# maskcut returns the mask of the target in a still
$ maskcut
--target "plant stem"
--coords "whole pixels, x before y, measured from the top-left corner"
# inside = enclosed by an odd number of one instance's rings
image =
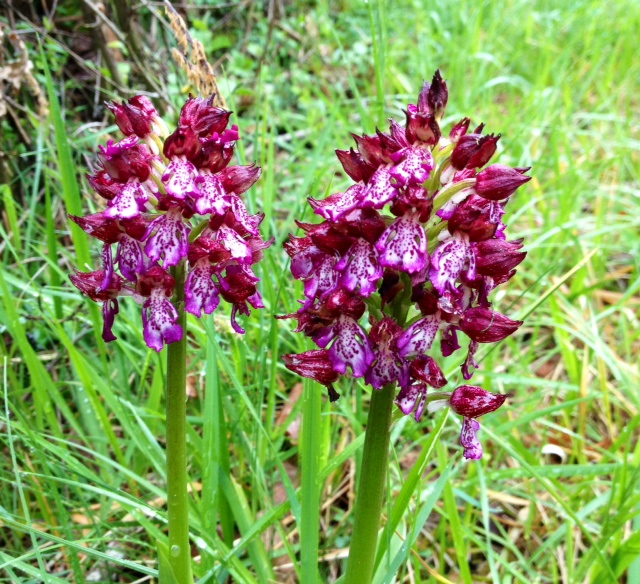
[[[320,484],[319,477],[320,465],[322,394],[319,387],[309,379],[305,379],[304,386],[301,451],[301,487],[301,505],[302,511],[300,531],[301,565],[300,581],[306,584],[315,584],[318,580],[318,566],[320,515]]]
[[[186,349],[187,339],[186,316],[184,304],[185,266],[183,261],[171,271],[175,280],[175,306],[178,312],[178,323],[183,329],[182,340],[168,345],[167,351],[166,446],[167,468],[167,487],[170,561],[174,576],[178,584],[193,584],[191,569],[191,556],[189,540],[189,513],[187,481],[186,422]]]
[[[373,576],[377,543],[388,464],[388,456],[392,407],[395,394],[395,384],[390,384],[379,390],[373,390],[368,417],[362,462],[356,498],[355,522],[344,584],[370,584]]]

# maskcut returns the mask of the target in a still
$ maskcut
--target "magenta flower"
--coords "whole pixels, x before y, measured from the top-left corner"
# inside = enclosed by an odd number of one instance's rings
[[[336,397],[333,385],[342,374],[362,378],[376,390],[395,385],[400,388],[396,402],[401,411],[420,420],[431,401],[443,401],[465,418],[461,438],[465,457],[475,459],[482,456],[476,417],[500,407],[506,396],[496,396],[474,386],[461,386],[452,393],[428,393],[428,388],[441,389],[448,383],[431,352],[439,336],[441,353],[447,357],[461,348],[459,332],[469,337],[468,352],[461,367],[464,379],[470,379],[478,365],[475,356],[479,343],[495,343],[514,333],[522,323],[492,310],[489,295],[496,286],[509,280],[525,257],[520,240],[507,241],[502,220],[505,205],[516,190],[530,179],[524,169],[495,164],[484,168],[495,154],[500,135],[483,134],[484,124],[469,133],[470,119],[465,117],[445,136],[440,127],[448,99],[448,87],[437,71],[430,85],[425,83],[416,103],[407,105],[405,127],[392,120],[388,132],[377,130],[375,135],[353,135],[357,148],[335,151],[353,185],[322,200],[309,199],[309,204],[323,221],[316,225],[299,223],[303,237],[290,236],[285,248],[291,259],[292,276],[304,284],[304,299],[298,312],[284,317],[298,320],[297,330],[310,337],[321,349],[283,357],[288,369],[330,387],[332,400]],[[368,307],[368,319],[362,319]]]
[[[118,310],[118,296],[129,295],[142,304],[143,335],[147,345],[157,351],[183,337],[184,332],[177,322],[178,314],[172,302],[175,282],[168,270],[185,262],[187,270],[185,289],[185,309],[196,316],[210,314],[218,307],[221,297],[232,304],[232,327],[239,332],[244,332],[236,321],[236,313],[249,314],[249,307],[263,307],[256,285],[258,280],[251,267],[262,258],[262,251],[272,243],[261,240],[259,231],[262,215],[250,215],[240,197],[260,177],[260,168],[255,166],[229,166],[238,136],[237,125],[227,129],[230,113],[213,105],[212,99],[189,97],[181,112],[177,129],[170,136],[148,97],[137,96],[120,104],[108,104],[125,139],[100,148],[98,157],[102,167],[88,180],[107,204],[103,212],[83,217],[71,217],[84,231],[103,242],[103,269],[87,274],[79,272],[71,276],[72,283],[82,292],[103,305],[104,322],[103,339],[108,342],[116,339],[111,329]]]

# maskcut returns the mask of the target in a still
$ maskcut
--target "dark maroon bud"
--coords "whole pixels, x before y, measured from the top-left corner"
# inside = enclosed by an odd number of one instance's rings
[[[383,155],[382,145],[381,145],[379,136],[371,136],[365,135],[359,136],[353,133],[351,134],[357,144],[358,151],[367,164],[377,169],[382,163],[386,162]]]
[[[465,311],[459,323],[459,328],[474,341],[481,343],[489,343],[501,341],[515,332],[523,323],[523,321],[514,321],[503,315],[487,308],[478,306],[479,307],[470,308]]]
[[[148,97],[141,95],[136,95],[128,100],[128,104],[139,109],[150,118],[158,115],[157,111]]]
[[[103,286],[106,273],[104,269],[86,273],[76,270],[74,274],[70,275],[69,277],[74,286],[81,292],[96,302],[103,302],[117,297],[122,289],[125,280],[117,274],[113,273],[107,286]]]
[[[215,133],[220,133],[224,131],[227,126],[231,113],[213,105],[213,96],[209,98],[194,98],[190,96],[181,111],[178,125],[191,128],[199,137],[205,137]]]
[[[485,127],[485,123],[482,123],[472,132],[476,134],[481,134],[483,131]]]
[[[450,133],[449,138],[452,143],[457,143],[462,136],[466,135],[470,124],[470,118],[465,117],[453,127]]]
[[[105,199],[111,200],[120,193],[123,185],[121,183],[114,181],[110,175],[104,170],[100,170],[94,175],[86,175],[86,177],[93,189],[101,196]]]
[[[313,243],[323,252],[334,255],[337,251],[341,256],[348,251],[354,241],[354,238],[346,235],[333,228],[330,224],[326,222],[316,225],[311,225],[300,222],[296,222],[299,226],[307,231]],[[304,229],[306,225],[311,229]]]
[[[325,303],[328,310],[340,313],[353,318],[357,320],[362,317],[366,309],[366,305],[361,298],[342,288],[338,288],[328,296]]]
[[[403,216],[412,206],[402,195],[391,202],[390,211],[394,216],[398,217]]]
[[[523,261],[526,256],[527,252],[521,252],[522,244],[522,240],[510,241],[499,239],[490,239],[479,243],[475,246],[476,262],[476,269],[479,274],[485,276],[498,277],[503,276],[508,274]]]
[[[429,198],[422,201],[416,202],[414,204],[419,213],[418,218],[420,222],[425,223],[428,221],[432,214],[433,210],[433,199]]]
[[[138,178],[142,182],[146,181],[149,177],[151,172],[151,161],[153,157],[149,150],[145,144],[131,144],[121,145],[125,142],[129,142],[129,139],[125,139],[121,143],[103,148],[98,156],[105,170],[112,179],[121,183],[125,183],[132,177]]]
[[[449,220],[448,224],[448,228],[451,233],[458,231],[466,233],[472,242],[482,241],[493,237],[499,224],[491,219],[491,202],[476,195],[472,195],[460,204],[458,206]]]
[[[396,141],[392,135],[382,132],[376,127],[376,134],[378,137],[383,150],[383,155],[385,159],[389,158],[390,154],[396,152],[402,148],[402,147],[409,146],[409,143],[404,139],[405,144],[400,144]]]
[[[149,220],[142,215],[139,215],[133,218],[120,219],[120,223],[127,234],[135,240],[142,241],[148,229]]]
[[[427,102],[431,113],[438,119],[442,119],[448,100],[448,91],[446,82],[442,78],[439,70],[436,70],[431,83],[427,96]]]
[[[406,132],[405,128],[393,119],[389,119],[390,125],[390,133],[394,143],[399,147],[399,149],[405,148],[411,146],[406,136]]]
[[[365,162],[360,153],[351,148],[349,151],[343,150],[335,150],[336,154],[346,174],[356,183],[362,181],[366,183],[370,179],[376,169]]]
[[[220,175],[220,179],[227,194],[234,194],[239,195],[247,191],[259,178],[261,174],[261,167],[253,165],[246,166],[234,166],[226,168]]]
[[[485,165],[495,153],[500,135],[495,136],[491,134],[483,136],[477,133],[462,135],[458,141],[451,155],[451,163],[454,169],[460,170],[466,167],[471,168],[477,168]]]
[[[143,110],[131,104],[131,99],[129,104],[123,104],[123,108],[124,108],[134,133],[140,138],[144,138],[150,134],[152,130],[151,121],[151,117]]]
[[[189,243],[188,252],[188,261],[193,265],[199,260],[207,256],[212,264],[229,260],[232,254],[224,247],[222,243],[217,240],[206,236],[202,235],[194,241]]]
[[[303,377],[312,379],[323,385],[328,385],[330,400],[335,401],[339,396],[330,385],[339,379],[339,374],[333,370],[333,367],[329,358],[329,350],[319,349],[317,350],[312,350],[299,354],[286,354],[282,356],[285,366],[291,371]]]
[[[484,390],[476,386],[464,385],[455,389],[450,398],[450,407],[456,413],[467,418],[476,418],[496,410],[503,405],[508,396],[504,394],[495,394]]]
[[[145,273],[139,276],[136,286],[136,293],[148,298],[154,289],[163,288],[166,296],[169,297],[172,295],[175,284],[175,280],[166,270],[157,265],[152,267]]]
[[[97,213],[88,216],[80,217],[69,214],[69,218],[88,234],[108,244],[116,243],[123,234],[117,219],[105,217],[103,213]]]
[[[235,272],[229,273],[228,270],[225,278],[219,278],[219,287],[221,296],[228,302],[238,304],[247,301],[252,295],[256,293],[255,279],[243,272]]]
[[[460,170],[466,167],[467,163],[470,159],[479,149],[479,142],[482,138],[481,134],[472,133],[460,136],[454,149],[451,156],[451,164],[453,168]]]
[[[335,225],[335,229],[340,232],[352,237],[361,237],[365,239],[370,243],[375,244],[381,235],[388,226],[380,214],[375,209],[367,208],[365,209],[355,209],[347,214],[343,219],[344,221]]]
[[[184,156],[190,161],[194,161],[198,159],[202,149],[202,143],[195,131],[189,127],[178,127],[171,135],[166,138],[163,149],[163,153],[167,158],[171,159],[175,157]]]
[[[410,374],[412,378],[426,383],[430,386],[438,389],[444,387],[447,383],[447,381],[436,361],[432,357],[425,355],[420,355],[411,363],[410,370]]]
[[[158,114],[149,99],[143,96],[135,96],[126,103],[119,104],[115,103],[106,103],[106,105],[114,115],[116,119],[116,123],[121,131],[127,136],[134,134],[143,139],[150,134],[152,129],[151,123],[152,117]]]
[[[467,168],[479,168],[487,164],[496,151],[497,147],[497,143],[501,137],[501,133],[495,136],[492,133],[483,137],[480,141],[478,150],[471,157],[467,163]]]
[[[115,118],[116,123],[121,132],[126,136],[129,136],[135,133],[128,115],[124,107],[124,103],[120,104],[116,102],[104,102],[104,105],[111,111]]]
[[[339,160],[345,172],[354,182],[358,182],[362,180],[362,176],[358,162],[358,157],[362,159],[360,155],[356,154],[352,147],[350,150],[344,150],[336,149],[335,153]]]
[[[417,108],[417,112],[421,114],[426,114],[430,113],[429,99],[428,98],[430,87],[429,83],[423,80],[423,86],[419,95],[418,100]]]
[[[481,171],[477,176],[476,190],[477,194],[487,199],[494,201],[503,200],[510,196],[522,185],[531,180],[531,177],[523,174],[530,168],[522,169],[518,169],[499,164],[494,164]]]

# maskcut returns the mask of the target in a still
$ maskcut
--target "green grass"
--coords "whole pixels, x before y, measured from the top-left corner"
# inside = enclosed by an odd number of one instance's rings
[[[436,414],[421,423],[395,415],[389,464],[388,499],[375,582],[583,582],[640,584],[640,452],[639,335],[640,171],[638,30],[640,13],[636,0],[619,1],[381,2],[368,3],[291,3],[272,25],[257,6],[217,28],[221,10],[190,12],[195,34],[205,37],[212,61],[224,56],[222,82],[242,133],[244,158],[264,165],[263,178],[250,193],[251,210],[266,209],[263,234],[277,238],[259,269],[266,308],[243,320],[246,336],[232,334],[224,306],[209,320],[190,319],[188,412],[194,570],[201,582],[334,582],[342,575],[353,522],[352,501],[370,390],[356,381],[342,381],[335,405],[285,370],[279,355],[308,348],[290,321],[276,321],[272,315],[295,311],[302,288],[293,285],[281,245],[299,217],[312,217],[305,200],[347,186],[332,150],[352,146],[348,132],[370,132],[415,99],[423,81],[439,66],[451,91],[444,127],[466,115],[501,134],[499,163],[533,167],[533,177],[507,207],[510,237],[524,237],[528,255],[515,278],[494,295],[496,309],[515,317],[528,314],[524,327],[494,350],[481,350],[482,365],[472,383],[513,395],[507,406],[483,419],[484,460],[478,465],[460,459],[457,416]],[[157,576],[155,541],[167,541],[164,507],[164,358],[147,349],[141,339],[139,307],[124,301],[114,330],[119,340],[105,347],[94,334],[100,311],[68,284],[68,274],[79,261],[97,263],[100,246],[84,242],[64,214],[99,208],[83,177],[98,145],[112,135],[113,125],[86,125],[92,105],[76,99],[88,82],[62,75],[66,37],[53,31],[38,50],[31,23],[18,22],[30,45],[39,83],[50,99],[50,119],[39,121],[27,93],[19,113],[27,144],[5,118],[1,150],[10,154],[1,193],[0,343],[4,404],[0,411],[0,527],[0,582],[135,581]],[[145,13],[141,20],[159,49],[149,56],[149,76],[160,75],[170,39],[155,16]],[[176,108],[184,81],[170,66],[160,83]],[[461,382],[456,355],[443,361],[452,387]],[[103,68],[103,90],[117,97]],[[121,68],[128,76],[129,56],[124,46]],[[42,68],[43,58],[50,62],[51,82]],[[299,477],[305,465],[319,475]],[[309,426],[298,431],[303,411]]]

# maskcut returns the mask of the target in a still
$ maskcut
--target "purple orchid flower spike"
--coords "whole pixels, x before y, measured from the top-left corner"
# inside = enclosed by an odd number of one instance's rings
[[[461,386],[451,394],[441,391],[447,382],[432,352],[437,346],[446,358],[463,347],[462,335],[469,338],[467,354],[461,366],[463,377],[470,380],[478,366],[477,352],[480,344],[499,342],[515,332],[523,324],[491,309],[490,293],[500,284],[509,280],[525,257],[521,240],[507,241],[503,219],[505,206],[519,188],[530,180],[528,169],[489,163],[497,150],[500,134],[483,134],[483,123],[471,132],[470,118],[464,118],[447,133],[440,128],[450,92],[439,71],[429,83],[425,83],[416,104],[407,104],[405,126],[391,119],[388,132],[377,130],[374,136],[353,134],[357,147],[335,151],[344,171],[353,183],[323,200],[309,199],[309,204],[322,221],[316,225],[298,223],[304,236],[292,236],[284,246],[291,259],[292,276],[304,284],[304,299],[298,312],[282,318],[296,318],[299,330],[312,339],[321,349],[283,357],[287,368],[332,388],[341,376],[361,377],[376,390],[399,387],[396,403],[403,413],[422,419],[432,400],[446,403],[464,418],[461,440],[467,458],[477,459],[482,456],[476,417],[498,408],[505,399],[473,386]]]
[[[71,276],[72,283],[82,292],[103,305],[104,322],[103,339],[110,342],[116,338],[111,329],[119,310],[118,297],[128,295],[142,303],[143,336],[148,346],[156,351],[183,338],[185,332],[178,323],[178,314],[173,302],[175,282],[167,270],[184,264],[187,273],[185,285],[185,309],[197,317],[216,311],[221,297],[232,304],[232,324],[235,331],[244,332],[235,319],[236,313],[249,314],[249,307],[263,307],[256,285],[258,279],[250,268],[262,259],[262,251],[272,243],[261,240],[259,229],[262,216],[249,214],[240,196],[250,188],[261,175],[258,166],[229,166],[239,135],[237,126],[228,128],[230,113],[213,105],[213,99],[189,97],[181,112],[177,129],[170,135],[148,97],[136,96],[126,102],[108,104],[125,139],[100,148],[98,157],[102,166],[95,175],[88,177],[89,183],[107,203],[104,212],[84,217],[71,217],[84,231],[103,242],[103,269],[89,274],[77,273]],[[198,237],[190,237],[195,228]],[[112,245],[117,245],[114,259]]]

